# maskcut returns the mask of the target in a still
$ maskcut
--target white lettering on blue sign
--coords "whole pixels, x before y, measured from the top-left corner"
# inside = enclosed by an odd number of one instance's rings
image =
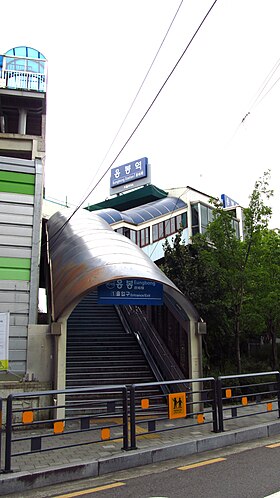
[[[148,176],[148,159],[145,157],[118,167],[112,169],[111,172],[110,186],[113,188],[119,186],[123,184],[130,183],[137,179],[144,178]]]

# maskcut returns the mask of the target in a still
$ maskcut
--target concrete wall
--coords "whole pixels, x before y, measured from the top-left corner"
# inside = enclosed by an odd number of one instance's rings
[[[53,369],[54,368],[53,361],[54,361],[53,354],[53,338],[50,333],[50,329],[49,325],[28,325],[28,338],[27,361],[26,378],[30,380],[51,384],[53,379]]]

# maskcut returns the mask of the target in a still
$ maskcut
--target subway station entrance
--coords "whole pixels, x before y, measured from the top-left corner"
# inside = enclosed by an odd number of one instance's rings
[[[93,385],[110,385],[123,383],[150,382],[175,379],[198,378],[202,376],[202,351],[200,330],[203,323],[196,310],[190,302],[150,259],[142,250],[126,237],[114,231],[106,221],[96,215],[78,211],[69,220],[69,210],[66,214],[59,212],[52,216],[47,224],[49,247],[49,291],[52,321],[52,333],[54,337],[55,381],[53,386],[57,389],[76,387],[89,387]],[[160,290],[159,302],[155,303],[156,297],[147,291],[148,288]],[[135,299],[128,299],[133,294]],[[130,292],[133,285],[134,293]]]

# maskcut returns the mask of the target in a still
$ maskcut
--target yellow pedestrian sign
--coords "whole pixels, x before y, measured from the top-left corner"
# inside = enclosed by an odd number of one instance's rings
[[[186,394],[185,392],[182,392],[178,393],[173,393],[168,395],[169,418],[170,419],[181,418],[186,417],[187,410],[186,409]]]

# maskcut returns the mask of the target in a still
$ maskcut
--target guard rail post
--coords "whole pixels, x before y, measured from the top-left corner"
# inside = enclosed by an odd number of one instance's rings
[[[213,432],[218,433],[219,431],[217,413],[217,383],[215,379],[213,378],[212,382],[211,380],[213,396],[212,397],[212,408],[213,426]]]
[[[1,396],[0,399],[0,473],[2,470],[2,444],[3,426],[3,401]]]
[[[277,395],[278,411],[278,418],[280,418],[280,375],[279,370],[276,374],[277,388]]]
[[[7,399],[7,405],[6,410],[7,408],[6,419],[6,437],[5,458],[5,462],[4,473],[8,473],[12,472],[11,467],[11,456],[12,434],[12,410],[13,396],[14,395],[10,394]]]
[[[127,451],[129,449],[129,445],[128,434],[129,433],[128,428],[128,392],[127,387],[126,387],[122,389],[122,394],[123,414],[123,447],[122,449]]]
[[[219,428],[219,432],[223,432],[224,431],[223,414],[223,410],[222,391],[222,382],[220,377],[218,377],[216,383],[217,398],[218,416]]]
[[[133,384],[130,389],[130,432],[131,436],[130,445],[130,449],[137,449],[136,442],[136,434],[135,405],[135,388]]]

